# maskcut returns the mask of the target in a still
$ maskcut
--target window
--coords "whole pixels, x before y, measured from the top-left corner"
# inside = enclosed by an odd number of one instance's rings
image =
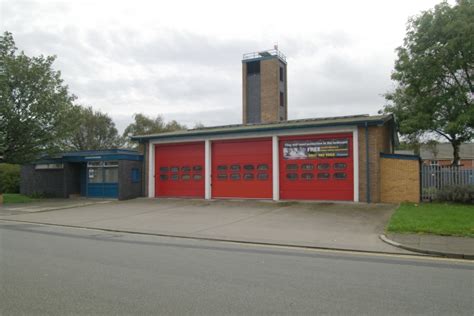
[[[217,176],[218,181],[219,180],[227,180],[228,178],[227,174],[223,173],[219,174]]]
[[[170,170],[171,172],[175,173],[179,172],[179,167],[175,166],[177,167],[171,167]]]
[[[231,165],[230,168],[230,170],[235,171],[240,171],[240,165]]]
[[[184,172],[190,172],[191,170],[192,169],[188,166],[183,166],[182,168],[181,166],[181,171]]]
[[[89,183],[103,183],[103,168],[101,167],[89,167],[88,169],[88,173]]]
[[[64,167],[65,166],[61,163],[54,163],[52,164],[37,164],[35,167],[36,170],[55,169],[63,169]]]
[[[283,107],[284,107],[285,102],[284,101],[284,93],[282,92],[280,92],[280,106]]]
[[[330,177],[329,173],[318,173],[317,175],[317,179],[322,180],[330,179],[328,178]]]
[[[301,167],[302,170],[312,170],[314,169],[314,165],[312,164],[302,164]]]
[[[131,171],[131,179],[132,183],[135,183],[140,182],[140,170],[137,168],[132,168]]]
[[[283,82],[284,80],[284,71],[283,67],[280,66],[279,73],[280,77],[280,81]]]
[[[343,172],[338,172],[334,173],[334,178],[337,179],[345,179],[347,178],[347,174]]]
[[[302,179],[306,180],[310,180],[314,178],[314,175],[311,173],[303,173],[301,176]]]
[[[160,167],[160,173],[165,173],[169,171],[169,168],[167,167]]]
[[[234,173],[230,175],[230,179],[233,180],[240,180],[240,174],[236,173]]]
[[[257,166],[257,170],[268,170],[268,165],[266,164],[260,164]]]
[[[246,180],[253,180],[254,178],[254,174],[250,173],[244,173],[243,175],[243,179]]]
[[[258,173],[257,175],[257,179],[260,180],[268,180],[268,174],[266,173]]]
[[[243,166],[244,170],[254,170],[254,165],[248,164]]]
[[[164,174],[160,175],[160,180],[164,181],[168,180],[168,175],[162,175]]]
[[[189,174],[183,174],[181,177],[181,179],[187,181],[191,179],[189,178],[191,178]]]
[[[293,181],[298,179],[298,174],[296,173],[287,173],[287,176],[286,174],[287,179],[291,180]]]
[[[193,177],[194,180],[201,180],[202,179],[202,175],[200,174],[194,174]]]
[[[202,166],[200,165],[197,165],[193,166],[193,171],[202,171]]]
[[[334,165],[334,169],[338,170],[342,170],[346,169],[347,166],[346,163],[335,163]]]
[[[248,62],[247,65],[247,75],[259,74],[260,72],[260,61],[254,61],[252,62]]]
[[[218,165],[217,168],[217,170],[222,171],[228,170],[227,169],[227,165]]]
[[[298,165],[296,164],[287,164],[286,166],[286,170],[298,170]]]
[[[317,165],[318,170],[328,170],[330,166],[328,163],[322,163]]]
[[[172,174],[170,177],[171,180],[175,181],[179,180],[179,175],[177,174]]]
[[[435,160],[431,160],[430,163],[431,166],[439,166],[439,161]]]

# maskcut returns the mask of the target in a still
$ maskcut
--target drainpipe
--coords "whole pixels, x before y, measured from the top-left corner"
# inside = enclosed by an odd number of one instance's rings
[[[142,179],[141,190],[141,196],[147,197],[148,194],[147,193],[148,189],[146,184],[147,184],[148,179],[146,179],[146,168],[148,168],[147,164],[148,160],[147,153],[147,143],[140,140],[139,143],[139,147],[141,143],[144,147],[143,159],[142,164],[142,174],[141,181]]]
[[[370,184],[370,174],[369,155],[369,137],[368,124],[369,123],[365,122],[365,136],[366,156],[366,199],[367,203],[371,203]]]

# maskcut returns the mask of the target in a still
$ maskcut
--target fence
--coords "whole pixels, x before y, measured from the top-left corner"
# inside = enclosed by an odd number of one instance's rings
[[[474,185],[474,168],[465,169],[465,168],[454,166],[440,166],[422,165],[421,172],[421,189],[422,193],[421,200],[433,200],[436,196],[437,191],[451,185]]]

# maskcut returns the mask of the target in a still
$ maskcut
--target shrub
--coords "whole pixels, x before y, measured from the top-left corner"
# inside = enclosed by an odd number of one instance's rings
[[[470,203],[474,203],[474,185],[455,185],[451,186],[448,186],[438,191],[436,195],[436,200],[443,202],[447,202]]]
[[[0,163],[0,193],[19,193],[20,185],[20,165],[3,163]]]

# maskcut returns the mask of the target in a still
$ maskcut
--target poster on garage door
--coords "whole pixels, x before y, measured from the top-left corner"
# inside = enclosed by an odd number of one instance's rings
[[[286,141],[283,146],[283,158],[288,160],[299,159],[331,158],[341,158],[349,156],[349,139],[321,139],[319,140],[308,140]]]

